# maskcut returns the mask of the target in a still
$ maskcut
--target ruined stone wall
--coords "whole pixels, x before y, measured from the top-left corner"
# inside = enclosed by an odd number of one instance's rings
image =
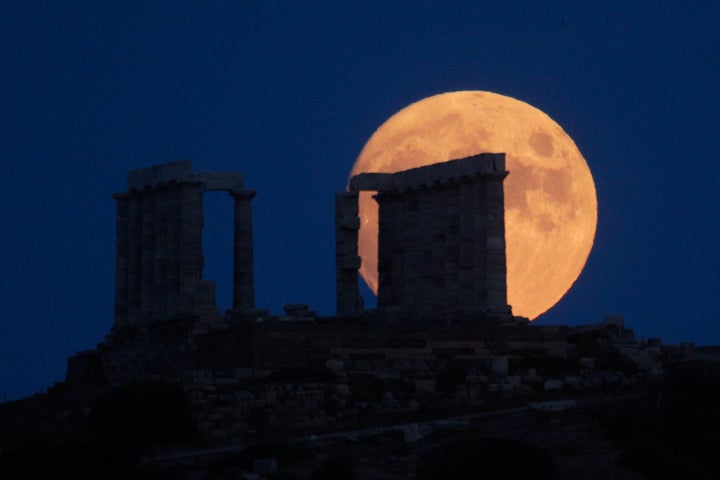
[[[378,312],[417,320],[442,320],[473,319],[487,324],[511,321],[510,308],[507,304],[503,181],[505,177],[504,154],[482,154],[475,156],[407,170],[391,174],[379,173],[360,174],[350,180],[351,191],[374,190],[378,192],[374,197],[379,205],[378,266]]]
[[[579,327],[497,326],[472,323],[449,325],[396,324],[315,318],[305,309],[299,318],[296,306],[289,310],[297,315],[252,322],[205,322],[195,319],[143,325],[114,332],[93,352],[81,352],[69,360],[67,382],[76,385],[102,378],[112,385],[147,379],[180,382],[193,404],[198,425],[208,442],[238,441],[272,433],[317,433],[327,430],[375,426],[417,418],[450,416],[505,405],[520,404],[558,394],[584,393],[626,387],[658,377],[662,372],[658,357],[664,352],[658,345],[642,342],[621,325],[607,324]]]
[[[203,279],[204,260],[202,250],[203,208],[203,192],[209,190],[228,190],[235,202],[234,227],[234,243],[233,309],[240,311],[253,309],[252,221],[250,204],[255,192],[243,189],[242,175],[236,172],[224,173],[192,172],[190,161],[182,161],[131,171],[128,175],[128,191],[113,195],[117,202],[116,283],[115,296],[115,328],[122,328],[152,321],[162,321],[196,315],[220,315],[216,307],[214,282]]]
[[[625,387],[647,380],[657,363],[640,368],[638,361],[650,362],[658,352],[635,343],[623,343],[624,354],[602,328],[586,333],[564,327],[514,327],[476,328],[464,326],[423,330],[400,325],[369,331],[366,325],[269,322],[252,327],[253,364],[222,369],[199,369],[188,371],[183,384],[197,409],[199,425],[210,441],[239,441],[248,436],[276,432],[318,433],[326,430],[372,426],[395,421],[403,421],[416,415],[450,415],[498,405],[522,403],[557,393],[578,393]]]

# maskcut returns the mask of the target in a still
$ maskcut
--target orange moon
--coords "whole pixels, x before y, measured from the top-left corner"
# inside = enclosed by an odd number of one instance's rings
[[[582,271],[593,244],[597,222],[597,202],[595,186],[587,163],[569,135],[546,114],[528,104],[510,97],[483,91],[458,91],[431,96],[410,105],[394,115],[378,128],[364,146],[351,171],[350,177],[365,172],[393,172],[488,152],[506,154],[506,169],[510,172],[504,183],[508,302],[516,315],[534,319],[552,307],[565,295]],[[377,294],[377,256],[378,212],[371,192],[360,192],[359,204],[361,224],[358,245],[362,262],[360,273],[370,288]]]

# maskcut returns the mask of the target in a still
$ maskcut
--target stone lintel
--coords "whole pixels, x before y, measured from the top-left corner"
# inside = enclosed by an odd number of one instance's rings
[[[393,173],[362,173],[351,177],[349,185],[349,190],[353,192],[362,191],[388,191],[393,190]]]
[[[349,190],[354,191],[363,191],[363,190],[384,192],[401,191],[439,184],[454,180],[458,180],[464,177],[472,177],[480,175],[495,175],[504,176],[508,173],[505,169],[505,153],[483,153],[473,156],[406,170],[395,173],[363,173],[350,178]]]
[[[206,191],[236,191],[243,190],[243,177],[242,173],[236,172],[203,172],[192,174],[192,179],[198,181],[202,182]]]
[[[243,173],[235,172],[192,172],[192,165],[190,159],[163,164],[141,169],[133,170],[128,173],[128,190],[142,190],[172,183],[200,183],[205,191],[236,191],[243,190]]]
[[[133,170],[128,173],[128,188],[139,190],[174,181],[183,181],[189,179],[192,175],[192,167],[190,159],[162,164],[146,168]]]

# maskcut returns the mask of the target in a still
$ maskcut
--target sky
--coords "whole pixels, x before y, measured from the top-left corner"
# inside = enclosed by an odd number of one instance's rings
[[[430,95],[457,90],[486,90],[523,100],[548,114],[573,138],[592,170],[598,197],[598,223],[595,244],[582,274],[563,299],[535,322],[571,325],[601,322],[606,315],[622,315],[639,338],[661,337],[665,343],[720,344],[719,307],[720,164],[717,145],[720,128],[720,3],[716,1],[376,2],[229,2],[157,2],[8,2],[0,15],[0,266],[0,399],[11,400],[39,392],[64,379],[67,358],[78,351],[94,348],[111,330],[114,308],[115,205],[111,193],[125,191],[128,170],[190,158],[196,171],[241,171],[247,187],[259,192],[253,201],[256,305],[279,315],[284,304],[305,303],[322,315],[334,315],[334,193],[344,191],[353,162],[374,130],[399,109]],[[231,304],[232,200],[223,192],[205,193],[205,278],[218,281],[218,306],[225,311]]]

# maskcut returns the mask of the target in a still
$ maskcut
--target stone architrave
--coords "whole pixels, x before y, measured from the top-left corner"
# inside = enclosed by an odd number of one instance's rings
[[[365,173],[353,177],[350,182],[350,191],[375,190],[379,211],[378,264],[378,310],[408,318],[436,320],[475,319],[498,323],[511,319],[510,308],[507,304],[506,281],[503,180],[507,175],[504,154],[482,154],[470,157],[393,173]]]
[[[191,161],[180,161],[132,171],[128,175],[128,191],[114,195],[117,205],[116,283],[115,302],[115,324],[117,328],[138,323],[217,313],[214,282],[202,279],[204,260],[202,253],[203,193],[210,190],[228,191],[236,198],[234,262],[237,268],[233,279],[234,309],[244,310],[253,308],[252,223],[250,200],[255,193],[243,189],[242,173],[192,172]]]

